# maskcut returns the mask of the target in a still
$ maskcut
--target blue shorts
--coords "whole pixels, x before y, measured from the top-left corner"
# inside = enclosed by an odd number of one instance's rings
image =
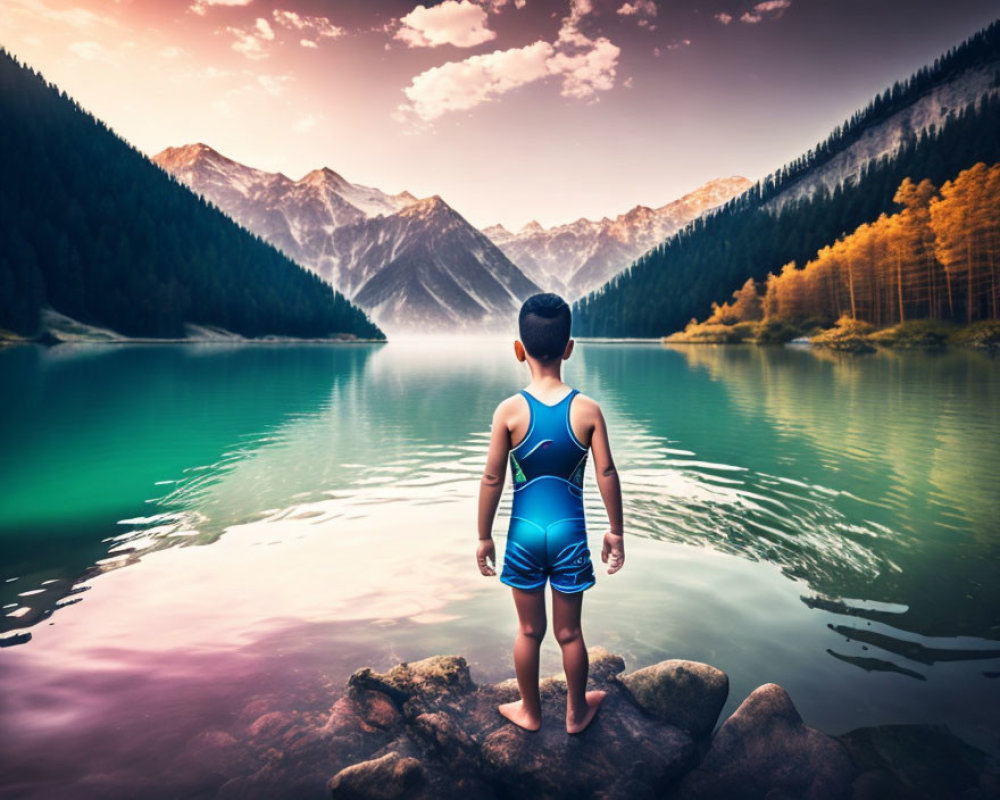
[[[588,545],[584,518],[558,520],[545,527],[521,517],[511,517],[500,581],[510,586],[527,591],[543,589],[548,578],[554,589],[566,593],[580,592],[595,585],[594,569]]]

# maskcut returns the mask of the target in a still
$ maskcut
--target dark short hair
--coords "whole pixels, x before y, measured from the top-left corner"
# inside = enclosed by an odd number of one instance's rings
[[[563,354],[570,337],[571,323],[571,311],[566,302],[554,293],[539,293],[527,298],[520,309],[518,321],[521,341],[529,355],[541,361],[549,361],[560,358]]]

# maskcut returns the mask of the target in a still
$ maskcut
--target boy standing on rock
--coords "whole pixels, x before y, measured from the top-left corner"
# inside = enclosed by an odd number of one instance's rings
[[[611,454],[605,422],[599,404],[561,381],[561,362],[571,356],[574,343],[570,338],[571,312],[564,300],[554,294],[536,294],[525,301],[519,313],[519,340],[514,342],[515,357],[529,365],[532,380],[524,390],[500,403],[493,416],[490,445],[479,497],[477,564],[482,575],[495,575],[495,550],[491,532],[495,514],[503,490],[508,456],[513,478],[513,500],[501,581],[511,587],[519,621],[513,654],[521,700],[498,706],[501,714],[527,731],[540,729],[539,650],[546,628],[544,590],[547,579],[552,587],[552,610],[555,635],[561,649],[567,685],[566,732],[581,733],[594,717],[605,691],[586,691],[589,663],[581,629],[582,592],[596,583],[587,540],[582,495],[583,477],[588,451],[593,453],[597,481],[611,527],[604,537],[601,557],[611,575],[624,565],[623,522],[620,484]]]

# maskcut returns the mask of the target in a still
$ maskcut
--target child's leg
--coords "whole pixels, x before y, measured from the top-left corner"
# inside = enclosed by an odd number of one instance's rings
[[[511,587],[519,620],[519,624],[513,651],[516,676],[522,700],[500,705],[499,712],[519,726],[528,730],[539,730],[541,723],[541,711],[539,691],[539,655],[540,645],[545,633],[546,625],[544,590],[530,592]]]
[[[581,628],[581,615],[583,592],[563,593],[553,588],[553,619],[555,635],[562,649],[563,663],[567,681],[567,709],[566,724],[568,733],[577,733],[585,729],[592,719],[606,691],[586,691],[589,663]]]

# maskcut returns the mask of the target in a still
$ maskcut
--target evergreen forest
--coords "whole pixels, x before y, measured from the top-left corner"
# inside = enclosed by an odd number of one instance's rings
[[[303,268],[184,186],[60,90],[0,47],[0,328],[26,336],[39,334],[41,309],[46,305],[81,322],[110,328],[131,337],[183,337],[186,323],[218,327],[246,336],[327,337],[343,333],[365,338],[385,338],[367,316],[321,278]]]
[[[905,178],[939,187],[976,163],[995,164],[1000,158],[1000,92],[987,93],[964,108],[950,110],[943,124],[906,136],[895,156],[869,160],[856,178],[843,182],[830,192],[821,184],[813,195],[786,203],[776,212],[764,206],[795,181],[808,179],[808,173],[851,144],[866,129],[905,107],[933,86],[951,80],[965,69],[1000,63],[1000,19],[900,84],[893,86],[832,133],[826,141],[709,214],[699,218],[642,256],[602,287],[574,303],[574,336],[656,337],[681,329],[714,301],[727,296],[750,279],[765,285],[768,276],[790,262],[805,264],[824,247],[866,224],[899,210],[896,194]],[[956,303],[954,296],[948,309],[959,319],[981,311],[971,307],[969,299]],[[943,316],[944,295],[939,294],[931,301]],[[993,86],[1000,86],[999,65]]]

